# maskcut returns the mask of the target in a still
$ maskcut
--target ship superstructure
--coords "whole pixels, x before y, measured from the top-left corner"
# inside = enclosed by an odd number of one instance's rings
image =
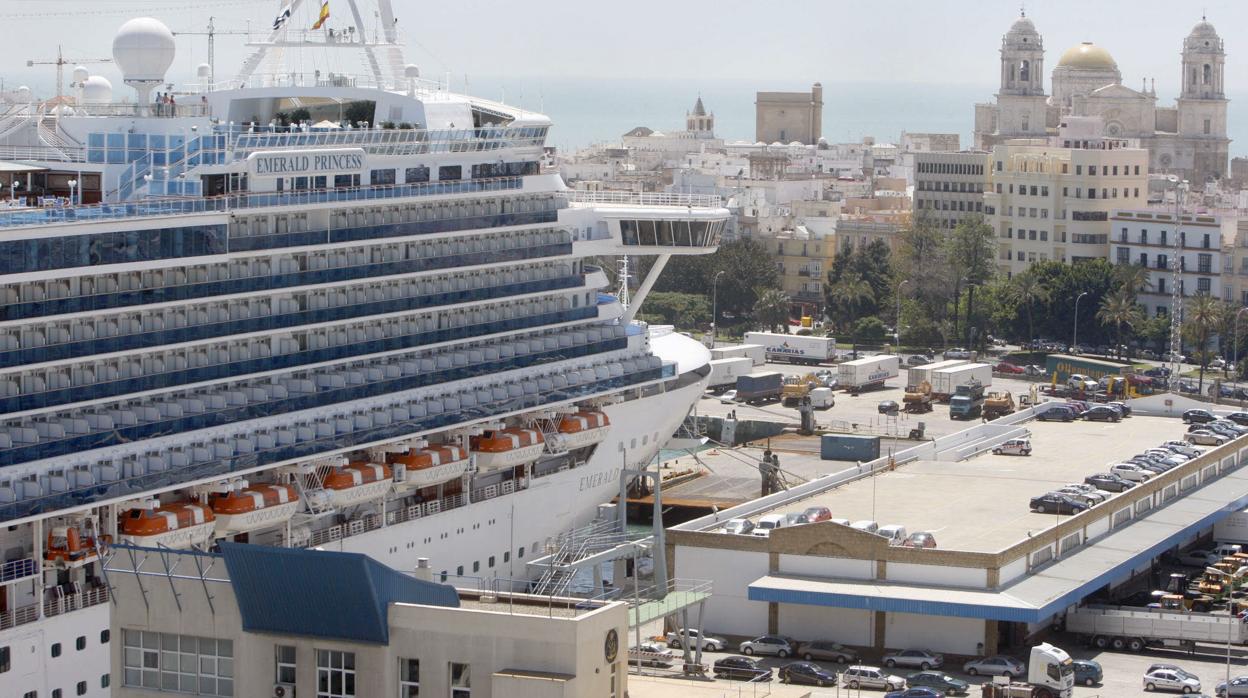
[[[279,26],[233,80],[217,82],[206,65],[197,84],[173,92],[173,103],[154,99],[175,52],[169,30],[152,18],[123,25],[113,55],[136,92],[135,102],[114,101],[107,83],[75,69],[76,96],[41,103],[21,89],[0,116],[0,178],[8,207],[0,207],[0,645],[12,658],[4,689],[46,695],[85,680],[91,695],[107,695],[109,682],[144,682],[144,672],[109,677],[107,586],[100,577],[99,554],[112,540],[173,547],[209,547],[217,540],[361,551],[402,570],[426,557],[448,582],[526,578],[525,563],[545,553],[558,533],[589,523],[619,488],[620,471],[650,462],[704,389],[709,354],[682,334],[650,332],[632,316],[670,255],[713,252],[728,212],[710,198],[573,192],[541,165],[549,118],[506,105],[450,92],[401,62],[394,36],[288,36]],[[366,75],[263,73],[270,51],[298,44],[357,41],[366,58]],[[658,256],[628,308],[608,292],[608,276],[585,260],[626,254]]]

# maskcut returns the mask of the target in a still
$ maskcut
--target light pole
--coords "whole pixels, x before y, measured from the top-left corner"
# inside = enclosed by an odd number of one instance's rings
[[[1233,353],[1233,367],[1235,383],[1237,384],[1240,373],[1238,366],[1238,326],[1240,316],[1248,307],[1241,307],[1236,313],[1234,321],[1233,344],[1234,348]]]
[[[910,279],[905,279],[900,282],[897,289],[896,308],[895,341],[896,351],[900,354],[900,320],[902,287],[909,283]]]
[[[1079,303],[1083,296],[1088,295],[1088,292],[1081,292],[1076,299],[1074,309],[1074,317],[1072,323],[1073,327],[1072,338],[1071,353],[1077,353],[1077,343],[1078,313]]]
[[[67,183],[70,190],[69,203],[71,206],[75,205],[75,189],[78,183],[78,179],[69,179]]]
[[[1231,656],[1232,634],[1236,624],[1236,620],[1233,615],[1228,624],[1228,633],[1226,645],[1226,679],[1227,693],[1229,696],[1231,676]],[[1236,576],[1214,567],[1206,567],[1205,572],[1212,575],[1224,577],[1231,588]]]
[[[716,341],[718,321],[717,312],[717,284],[719,279],[725,272],[725,270],[720,270],[714,274],[712,282],[713,309],[712,314],[712,324],[711,343],[710,348],[714,350]]]
[[[1181,329],[1183,296],[1181,286],[1182,225],[1182,215],[1183,199],[1189,188],[1188,180],[1181,180],[1172,174],[1167,180],[1175,189],[1175,227],[1173,245],[1173,257],[1170,261],[1172,273],[1171,305],[1170,314],[1171,326],[1169,363],[1171,371],[1170,380],[1178,381],[1181,370],[1180,356],[1181,352]]]

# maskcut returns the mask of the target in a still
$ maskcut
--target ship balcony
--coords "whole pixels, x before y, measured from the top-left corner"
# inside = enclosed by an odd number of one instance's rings
[[[560,211],[559,221],[585,233],[577,236],[579,252],[583,249],[585,254],[706,254],[715,250],[730,213],[721,203],[719,197],[695,195],[568,191],[563,193],[570,206]]]

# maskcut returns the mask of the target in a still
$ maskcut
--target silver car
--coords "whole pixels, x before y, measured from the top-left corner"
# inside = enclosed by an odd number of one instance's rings
[[[985,657],[977,658],[966,663],[963,668],[964,672],[972,676],[982,675],[991,676],[1003,676],[1011,679],[1018,676],[1024,676],[1026,672],[1026,666],[1016,658],[1000,655]]]
[[[917,668],[923,670],[942,667],[943,663],[943,655],[924,649],[908,649],[884,655],[883,660],[885,666],[891,668],[897,666]]]
[[[791,638],[777,635],[764,635],[741,643],[738,650],[744,655],[772,655],[785,658],[795,653],[796,644]]]
[[[1186,694],[1199,693],[1201,689],[1199,678],[1179,668],[1162,668],[1146,673],[1143,678],[1143,686],[1146,691],[1166,690],[1180,692]]]

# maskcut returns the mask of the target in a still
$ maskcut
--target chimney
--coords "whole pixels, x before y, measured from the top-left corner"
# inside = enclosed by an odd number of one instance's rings
[[[431,581],[432,577],[429,559],[424,557],[421,557],[417,559],[416,567],[414,571],[414,578],[424,581]]]

